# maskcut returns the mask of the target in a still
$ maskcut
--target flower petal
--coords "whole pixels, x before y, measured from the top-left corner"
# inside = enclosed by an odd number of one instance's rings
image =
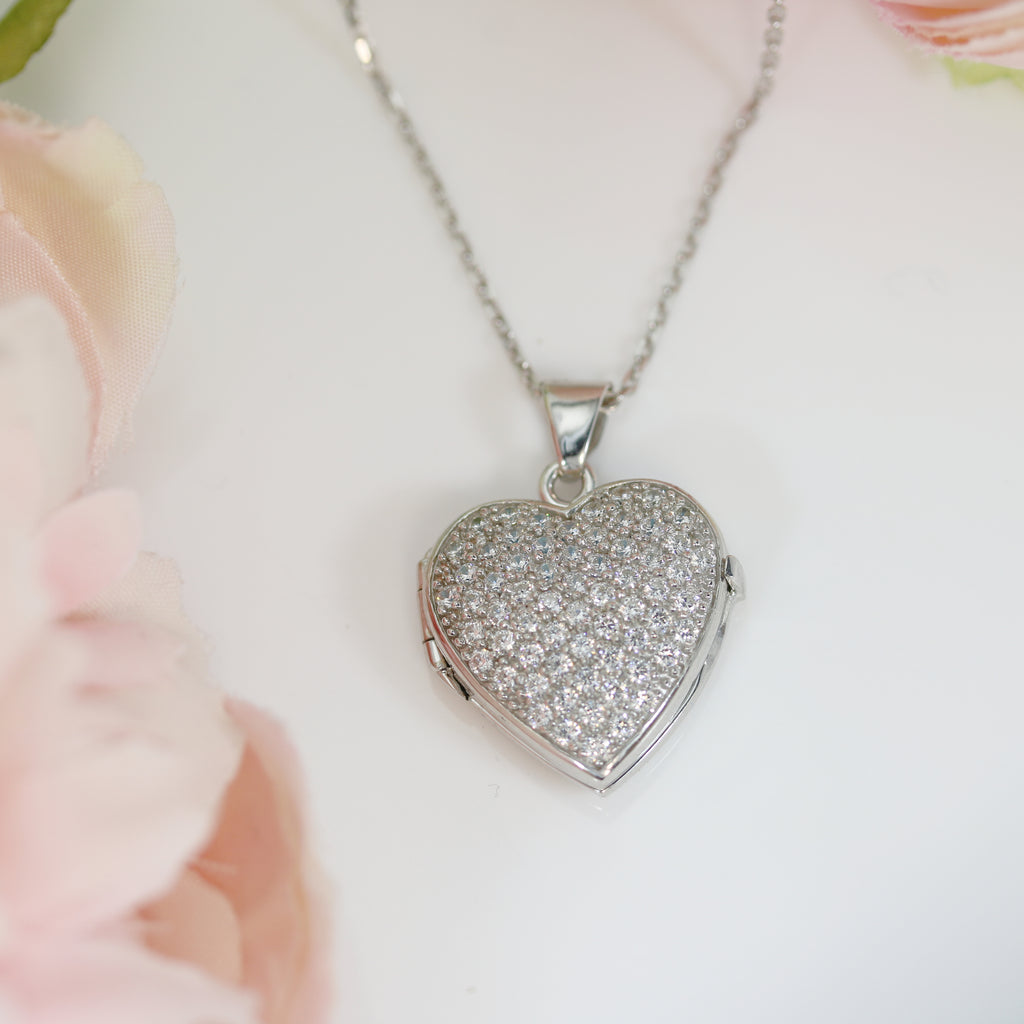
[[[34,442],[33,457],[38,463],[42,491],[33,499],[32,520],[67,500],[81,488],[88,475],[88,455],[92,430],[86,381],[62,315],[52,303],[35,295],[0,306],[0,431],[14,429],[30,434]],[[4,231],[11,218],[0,215],[0,265],[12,254]],[[0,294],[10,279],[0,266]]]
[[[242,939],[239,923],[233,907],[223,891],[205,879],[195,869],[187,869],[170,892],[144,909],[139,917],[146,924],[145,939],[150,948],[164,955],[189,962],[221,980],[238,985],[243,976]]]
[[[26,950],[0,968],[0,981],[15,1024],[260,1024],[255,1001],[250,994],[218,982],[193,967],[161,957],[124,939],[104,938],[53,947],[49,946]]]
[[[1024,0],[929,0],[925,2],[882,0],[873,0],[882,17],[905,35],[928,49],[958,58],[1020,69],[1024,68]]]
[[[225,798],[217,831],[194,865],[196,872],[226,895],[238,917],[242,946],[242,982],[262,995],[266,1024],[319,1024],[327,1020],[328,999],[326,909],[328,901],[323,880],[310,855],[298,762],[283,730],[273,719],[244,702],[230,701],[229,710],[246,735],[246,750]]]
[[[111,489],[90,494],[59,509],[41,526],[37,539],[42,577],[49,590],[56,616],[66,615],[84,603],[95,598],[125,575],[137,555],[141,537],[141,516],[137,497],[131,491]]]
[[[87,624],[51,630],[23,666],[14,688],[8,682],[0,727],[0,898],[15,934],[76,934],[123,914],[169,890],[186,861],[198,851],[212,831],[221,797],[237,766],[241,741],[219,695],[184,670],[182,659],[175,658],[168,673],[167,646],[147,642],[139,624]],[[132,664],[136,670],[129,685],[110,685]]]
[[[100,407],[93,453],[94,468],[100,465],[127,421],[167,326],[176,286],[177,272],[173,222],[161,190],[142,178],[141,160],[108,125],[94,119],[77,128],[58,130],[10,104],[0,104],[0,203],[48,255],[84,311],[92,338],[81,336],[82,322],[68,323],[80,352],[93,348],[97,360],[84,368]]]

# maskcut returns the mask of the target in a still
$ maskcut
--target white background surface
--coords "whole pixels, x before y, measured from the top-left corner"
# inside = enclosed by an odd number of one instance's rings
[[[78,0],[48,49],[5,94],[60,122],[100,113],[130,139],[165,190],[179,223],[184,285],[167,350],[138,414],[136,448],[110,472],[144,492],[150,546],[181,560],[191,614],[214,638],[219,680],[283,717],[305,757],[322,855],[337,884],[338,1024],[701,1022],[1008,1024],[1024,1021],[1022,828],[1021,509],[1024,94],[1005,84],[957,92],[937,65],[908,53],[859,0],[792,5],[778,89],[737,159],[657,359],[639,394],[611,422],[594,463],[602,479],[650,475],[676,481],[706,504],[747,569],[749,590],[713,679],[657,768],[602,801],[532,762],[434,683],[419,650],[414,564],[442,529],[466,507],[496,497],[531,496],[548,452],[542,417],[513,380],[407,158],[357,67],[332,0]],[[492,281],[542,375],[593,378],[622,372],[716,139],[751,83],[762,25],[761,2],[368,0],[366,17],[452,189]]]

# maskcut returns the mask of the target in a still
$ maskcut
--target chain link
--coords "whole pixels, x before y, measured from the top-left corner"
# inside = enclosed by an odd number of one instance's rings
[[[760,69],[752,93],[738,111],[716,149],[702,185],[682,243],[673,256],[669,274],[661,288],[632,361],[618,386],[611,389],[604,406],[611,410],[635,390],[656,349],[657,342],[670,314],[671,306],[684,281],[687,268],[695,256],[727,168],[743,135],[750,129],[772,87],[782,41],[785,6],[783,0],[772,0],[767,10],[768,25],[760,58]],[[520,341],[493,292],[438,171],[412,121],[402,99],[380,64],[375,46],[371,43],[358,0],[340,0],[353,35],[356,55],[395,120],[396,126],[426,184],[473,288],[507,354],[531,394],[539,396],[542,388],[532,365],[523,352]]]

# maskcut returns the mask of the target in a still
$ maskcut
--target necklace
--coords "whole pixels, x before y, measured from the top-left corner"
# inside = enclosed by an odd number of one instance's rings
[[[637,390],[693,256],[738,142],[753,123],[773,84],[785,12],[783,0],[771,0],[758,76],[752,93],[737,113],[715,151],[688,226],[629,367],[619,383],[552,383],[539,379],[486,278],[442,180],[368,35],[357,0],[341,0],[353,37],[356,55],[384,102],[427,185],[491,325],[526,388],[544,403],[556,458],[540,475],[540,501],[500,500],[477,506],[455,520],[420,563],[418,592],[425,650],[431,665],[465,700],[470,700],[543,761],[596,791],[604,791],[619,781],[648,754],[696,697],[717,653],[733,602],[743,596],[742,570],[709,515],[687,492],[659,480],[631,479],[598,486],[587,460],[599,437],[607,414]]]

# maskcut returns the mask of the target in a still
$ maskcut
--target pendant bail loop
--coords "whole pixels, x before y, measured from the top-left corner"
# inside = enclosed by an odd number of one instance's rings
[[[611,388],[611,383],[589,384],[543,383],[541,387],[559,467],[563,474],[578,475],[584,472],[587,455],[599,438],[604,413],[603,404]]]

